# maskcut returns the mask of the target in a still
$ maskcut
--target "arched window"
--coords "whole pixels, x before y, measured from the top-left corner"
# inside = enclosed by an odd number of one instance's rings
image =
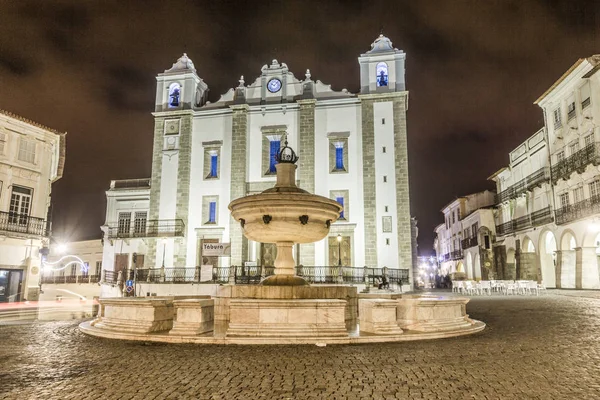
[[[388,86],[388,67],[386,63],[385,62],[381,62],[377,64],[376,71],[377,75],[376,76],[377,87]]]
[[[180,103],[181,86],[177,83],[172,83],[169,87],[169,95],[168,104],[170,108],[172,108],[179,107]]]

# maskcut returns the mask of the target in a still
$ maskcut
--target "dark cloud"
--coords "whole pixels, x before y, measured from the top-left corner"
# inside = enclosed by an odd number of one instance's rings
[[[286,63],[299,79],[309,67],[313,76],[337,89],[359,90],[358,56],[366,51],[382,26],[397,48],[407,51],[409,158],[412,212],[419,220],[421,252],[430,253],[434,228],[442,219],[439,210],[455,197],[491,187],[486,178],[508,162],[508,152],[543,126],[541,111],[531,103],[579,58],[600,52],[600,2],[593,0],[472,0],[336,1],[296,0],[251,2],[227,1],[73,1],[0,0],[0,107],[68,133],[66,175],[53,186],[54,232],[71,240],[100,235],[98,227],[104,222],[105,192],[111,180],[150,176],[155,78],[186,51],[194,61],[199,74],[209,85],[213,102],[243,75],[248,83],[260,75],[260,67],[275,58]]]

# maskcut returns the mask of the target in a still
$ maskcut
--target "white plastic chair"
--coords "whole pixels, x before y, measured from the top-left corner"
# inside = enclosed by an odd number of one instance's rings
[[[548,293],[545,291],[547,290],[545,285],[542,279],[541,283],[537,284],[537,288],[538,294],[544,291],[544,293]]]
[[[504,292],[507,295],[511,293],[515,295],[517,287],[515,283],[510,281],[505,281]]]
[[[516,282],[516,287],[518,295],[519,294],[523,294],[524,296],[528,290],[528,282],[530,281],[525,281],[521,280]]]
[[[536,296],[539,296],[539,290],[537,282],[533,281],[528,281],[527,284],[527,292],[528,290],[529,294],[534,294],[534,292]]]
[[[492,285],[490,281],[482,281],[480,282],[479,283],[479,290],[481,294],[484,294],[487,290],[487,294],[490,295],[492,294]]]
[[[465,285],[464,290],[466,291],[468,295],[478,294],[478,289],[474,286],[474,282],[472,281],[465,281],[464,283]]]
[[[461,281],[453,281],[452,284],[452,292],[456,292],[462,294],[464,287],[463,282]]]

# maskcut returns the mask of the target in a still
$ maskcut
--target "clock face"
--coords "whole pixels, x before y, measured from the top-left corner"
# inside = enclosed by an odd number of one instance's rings
[[[281,88],[281,81],[278,79],[274,78],[269,81],[267,85],[267,89],[272,93],[274,93],[278,92]]]

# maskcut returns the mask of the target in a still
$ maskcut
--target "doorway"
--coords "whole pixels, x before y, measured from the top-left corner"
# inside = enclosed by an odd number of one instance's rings
[[[0,302],[19,302],[21,299],[21,286],[22,282],[23,270],[12,270],[0,269]]]

